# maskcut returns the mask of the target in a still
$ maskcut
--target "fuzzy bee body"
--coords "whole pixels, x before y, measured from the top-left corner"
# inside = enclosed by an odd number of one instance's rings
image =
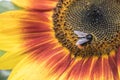
[[[74,31],[75,34],[77,34],[79,39],[78,40],[76,43],[76,45],[80,47],[81,46],[82,47],[90,43],[91,43],[91,42],[93,38],[94,37],[90,34],[85,33],[78,31]]]

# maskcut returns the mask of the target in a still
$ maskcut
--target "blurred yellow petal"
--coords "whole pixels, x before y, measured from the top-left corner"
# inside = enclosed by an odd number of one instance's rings
[[[68,52],[63,49],[59,47],[61,46],[53,47],[55,46],[51,47],[51,45],[57,45],[58,44],[53,42],[50,46],[49,44],[46,52],[46,50],[40,52],[37,56],[35,55],[30,55],[23,59],[13,70],[8,80],[27,80],[25,79],[32,80],[119,80],[119,76],[116,71],[117,71],[117,66],[116,68],[115,63],[112,62],[116,61],[111,59],[114,58],[115,54],[114,56],[111,55],[110,57],[106,56],[107,55],[97,58],[98,57],[93,57],[86,59],[75,60],[75,59],[70,57],[69,52]],[[50,53],[53,52],[55,53]],[[32,54],[34,54],[33,52]]]
[[[65,53],[69,53],[67,51],[64,53],[65,50],[61,47],[57,45],[60,45],[56,42],[55,41],[51,42],[51,44],[48,44],[47,47],[45,46],[42,47],[46,48],[46,50],[40,51],[42,52],[37,51],[32,53],[32,55],[30,55],[22,60],[13,70],[8,80],[57,80],[57,78],[59,78],[63,73],[70,65],[72,61],[72,60],[68,54]],[[50,46],[53,45],[55,46]],[[38,55],[33,55],[36,54]]]
[[[24,11],[11,11],[1,14],[0,15],[0,46],[0,50],[2,50],[6,51],[6,54],[0,57],[0,69],[10,69],[12,68],[21,60],[28,54],[25,53],[28,53],[33,45],[29,43],[29,42],[33,42],[35,43],[34,45],[38,45],[36,43],[39,43],[39,41],[44,42],[45,40],[43,37],[41,41],[41,37],[43,36],[45,37],[54,33],[49,33],[50,30],[51,32],[51,28],[52,26],[50,22],[51,22],[51,17],[48,16],[51,16],[51,12],[42,13],[36,12],[36,13]],[[43,31],[45,31],[45,33],[39,33]],[[49,37],[45,39],[47,40],[48,39]],[[43,17],[45,18],[42,18]]]
[[[29,9],[34,10],[50,10],[56,7],[56,5],[58,1],[59,0],[12,0],[12,2],[21,7],[26,8],[24,9],[28,9],[31,10]]]

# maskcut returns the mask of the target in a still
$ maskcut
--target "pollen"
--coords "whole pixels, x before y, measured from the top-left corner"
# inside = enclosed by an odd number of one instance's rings
[[[70,51],[71,55],[74,55],[74,57],[80,57],[84,58],[92,56],[96,56],[109,55],[112,50],[118,51],[117,50],[120,45],[120,3],[116,0],[64,0],[60,0],[55,10],[54,11],[53,18],[55,35],[58,40],[62,45],[64,47]],[[85,44],[86,45],[81,45],[81,44]],[[80,46],[82,47],[84,48],[80,48]]]

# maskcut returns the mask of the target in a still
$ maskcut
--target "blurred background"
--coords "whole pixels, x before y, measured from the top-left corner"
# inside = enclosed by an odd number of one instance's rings
[[[7,80],[8,75],[9,77],[10,71],[10,70],[0,70],[0,80]],[[5,52],[5,51],[0,50],[0,56],[2,56]]]
[[[7,80],[8,75],[9,77],[10,71],[1,71],[0,69],[0,80]]]
[[[0,0],[0,14],[7,11],[21,9],[15,5],[14,4],[9,1],[11,0]],[[12,70],[0,70],[0,80],[7,80],[7,78],[9,75],[11,71]],[[0,51],[0,58],[4,53],[5,55],[5,51],[1,50]]]

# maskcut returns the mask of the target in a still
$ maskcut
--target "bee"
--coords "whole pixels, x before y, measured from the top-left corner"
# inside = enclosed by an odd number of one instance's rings
[[[84,33],[79,31],[74,31],[74,32],[78,37],[79,38],[77,42],[76,41],[76,45],[80,48],[82,48],[88,44],[90,44],[91,43],[93,39],[93,35],[91,34]]]

